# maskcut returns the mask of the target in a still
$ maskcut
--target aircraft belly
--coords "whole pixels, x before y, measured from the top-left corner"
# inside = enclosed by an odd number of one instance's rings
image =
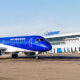
[[[15,47],[3,44],[0,44],[0,47],[3,47],[7,49],[5,52],[20,52],[21,51],[22,52],[26,52],[30,50],[19,48]]]

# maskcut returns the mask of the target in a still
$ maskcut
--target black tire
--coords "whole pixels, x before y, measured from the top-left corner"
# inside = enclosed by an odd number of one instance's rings
[[[2,51],[0,49],[0,55],[2,55]]]
[[[12,58],[18,58],[18,54],[12,54]]]

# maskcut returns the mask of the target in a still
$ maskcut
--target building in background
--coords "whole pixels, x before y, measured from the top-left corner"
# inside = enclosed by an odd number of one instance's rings
[[[57,34],[49,35],[45,36],[46,40],[50,42],[52,45],[52,51],[51,49],[50,53],[70,53],[68,52],[73,53],[77,52],[80,53],[80,33],[68,33],[66,34]]]

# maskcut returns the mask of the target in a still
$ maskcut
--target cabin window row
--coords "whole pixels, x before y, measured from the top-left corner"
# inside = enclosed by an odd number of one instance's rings
[[[6,41],[2,40],[4,41],[0,41],[2,43],[8,44],[11,43],[26,43],[26,41],[24,40],[16,40]]]

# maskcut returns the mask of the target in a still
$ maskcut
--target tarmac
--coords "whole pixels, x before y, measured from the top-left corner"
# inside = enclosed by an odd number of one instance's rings
[[[9,55],[4,55],[0,56],[0,80],[80,80],[80,54],[75,54],[67,53],[69,54],[65,53],[67,54],[63,53],[65,54],[50,54],[40,55],[39,54],[40,58],[39,60],[35,59],[35,57],[28,57],[24,55],[19,55],[19,58],[15,59],[11,58],[11,57],[10,53]]]

